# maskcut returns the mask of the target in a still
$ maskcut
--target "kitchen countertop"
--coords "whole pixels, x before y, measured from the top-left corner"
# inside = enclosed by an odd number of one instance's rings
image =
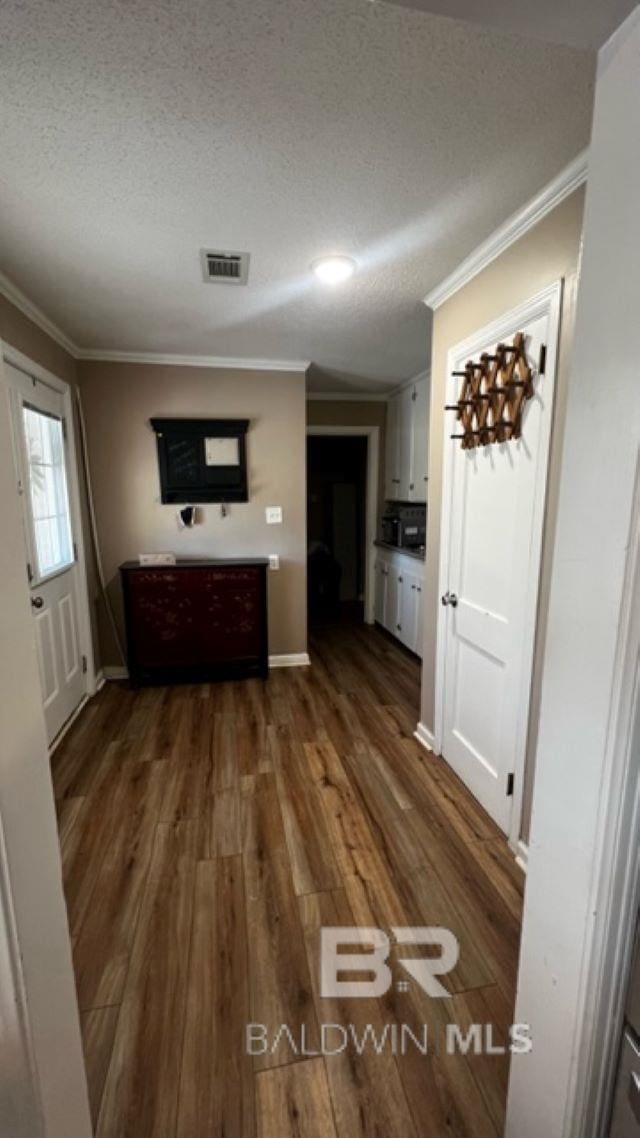
[[[419,561],[424,562],[425,560],[425,550],[420,551],[399,546],[378,539],[374,542],[375,546],[405,555]]]

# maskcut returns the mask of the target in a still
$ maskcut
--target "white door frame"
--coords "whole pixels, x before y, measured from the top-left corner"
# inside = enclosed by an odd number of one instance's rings
[[[515,853],[518,849],[522,808],[531,687],[537,620],[537,606],[541,561],[551,429],[552,424],[563,282],[559,280],[524,303],[516,307],[454,346],[448,351],[445,390],[447,404],[457,402],[460,381],[452,376],[460,362],[482,350],[493,340],[499,342],[513,332],[515,328],[547,315],[550,319],[545,374],[545,409],[541,417],[539,441],[540,475],[536,483],[531,544],[529,553],[521,691],[518,698],[518,710],[514,791],[512,799],[508,841]],[[452,422],[445,416],[443,457],[442,502],[438,597],[447,592],[451,542],[454,449],[450,437]],[[447,611],[439,605],[436,648],[434,750],[441,755],[443,746],[446,679],[446,640],[448,632]]]
[[[374,624],[375,561],[375,539],[377,530],[379,475],[379,446],[380,426],[322,426],[308,425],[306,430],[307,436],[357,436],[367,438],[366,512],[365,535],[365,574],[364,597],[364,619],[367,624]]]
[[[63,400],[64,414],[67,425],[66,445],[68,458],[69,491],[73,536],[77,551],[75,567],[78,610],[78,632],[80,652],[86,659],[86,672],[84,676],[84,697],[76,710],[53,742],[53,749],[88,698],[94,694],[98,688],[92,637],[86,556],[81,511],[78,458],[76,444],[75,420],[73,390],[68,383],[33,361],[13,346],[0,340],[0,368],[5,361],[25,374],[60,393]]]

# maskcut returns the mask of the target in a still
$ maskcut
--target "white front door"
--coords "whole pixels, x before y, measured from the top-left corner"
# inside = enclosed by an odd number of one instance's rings
[[[449,354],[449,372],[463,370],[468,360],[495,353],[498,342],[511,344],[516,333],[524,331],[527,361],[532,369],[534,396],[525,402],[521,438],[466,449],[449,437],[461,430],[454,414],[447,412],[445,446],[446,461],[440,582],[441,599],[438,660],[441,750],[445,758],[500,827],[509,833],[512,811],[514,778],[523,768],[529,704],[555,364],[560,289],[558,285],[544,304],[533,305],[528,318],[522,311],[464,345]],[[456,377],[449,386],[447,404],[457,400],[460,380]],[[541,346],[546,350],[546,365],[541,375]]]
[[[63,393],[5,362],[5,371],[11,403],[18,486],[23,508],[27,571],[29,576],[44,711],[48,737],[51,742],[81,702],[86,690],[84,671],[86,664],[81,652],[78,620],[77,569],[69,491],[69,475],[64,398]]]

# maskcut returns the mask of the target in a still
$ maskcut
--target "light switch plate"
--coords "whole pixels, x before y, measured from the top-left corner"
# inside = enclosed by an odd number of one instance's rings
[[[281,506],[267,506],[265,510],[267,524],[281,524],[283,519],[283,514]]]
[[[280,566],[279,554],[269,554],[269,566],[270,570],[279,570]]]

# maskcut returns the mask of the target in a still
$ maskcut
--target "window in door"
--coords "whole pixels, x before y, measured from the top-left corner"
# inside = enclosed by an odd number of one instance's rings
[[[73,563],[74,557],[70,517],[70,509],[66,475],[63,424],[60,418],[24,404],[23,413],[27,467],[38,579],[41,580],[65,569]]]

